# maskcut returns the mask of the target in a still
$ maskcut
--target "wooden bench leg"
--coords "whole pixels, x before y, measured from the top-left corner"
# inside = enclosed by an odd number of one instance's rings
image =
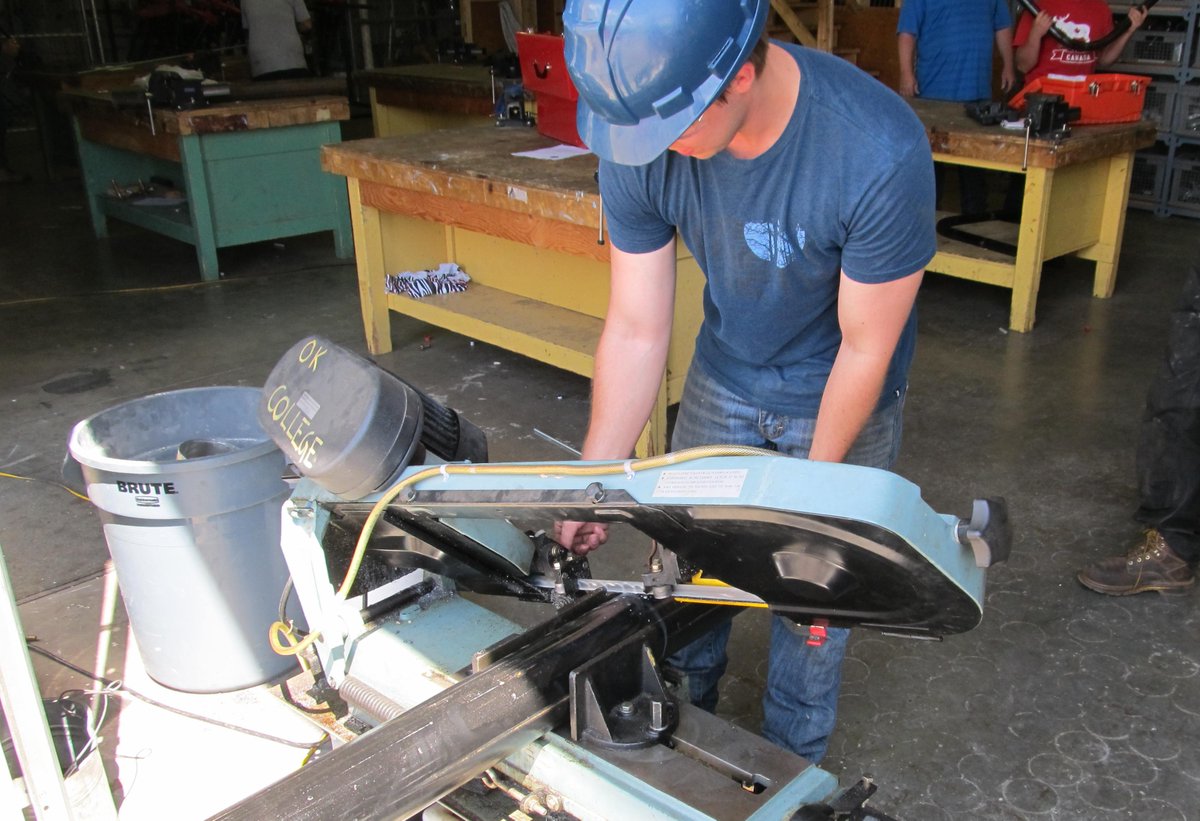
[[[179,138],[180,151],[195,244],[202,279],[208,281],[219,279],[220,273],[217,255],[217,246],[210,194],[204,167],[203,150],[199,136],[187,135]]]
[[[102,208],[99,198],[103,196],[107,183],[102,179],[103,173],[102,150],[83,136],[78,119],[73,117],[72,121],[80,162],[81,175],[90,216],[96,238],[100,239],[108,237],[107,217]]]
[[[1032,330],[1035,321],[1037,296],[1043,262],[1053,171],[1048,169],[1031,167],[1026,172],[1021,221],[1018,236],[1018,248],[1015,264],[1010,319],[1010,330],[1023,333]]]
[[[373,355],[385,354],[392,350],[389,313],[385,288],[385,273],[382,231],[379,210],[361,203],[359,179],[349,177],[347,182],[350,216],[354,239],[354,246],[360,299],[367,349]]]
[[[1111,297],[1114,292],[1127,208],[1130,179],[1133,163],[1133,155],[1129,153],[1109,158],[1099,236],[1097,243],[1078,255],[1095,261],[1095,274],[1093,296],[1101,298]]]

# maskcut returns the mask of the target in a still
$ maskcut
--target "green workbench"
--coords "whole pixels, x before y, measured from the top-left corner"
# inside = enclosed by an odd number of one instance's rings
[[[108,236],[108,218],[118,219],[194,245],[204,281],[219,278],[218,248],[329,230],[333,231],[337,257],[348,258],[354,254],[345,182],[321,170],[320,146],[341,142],[339,121],[350,117],[346,98],[331,96],[230,102],[188,111],[115,107],[106,94],[67,92],[64,96],[71,108],[87,201],[96,237]],[[121,198],[112,193],[154,179],[169,180],[183,197],[179,204],[149,205],[135,197]]]

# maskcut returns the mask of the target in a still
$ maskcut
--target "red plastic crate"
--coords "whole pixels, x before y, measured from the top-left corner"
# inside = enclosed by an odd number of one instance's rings
[[[584,147],[577,130],[576,117],[578,94],[566,69],[564,54],[564,41],[561,36],[518,32],[516,36],[518,56],[524,88],[534,94],[537,106],[536,127],[539,133],[561,142]]]
[[[1147,89],[1152,79],[1148,76],[1119,74],[1095,74],[1073,79],[1043,77],[1036,79],[1020,91],[1009,104],[1014,108],[1023,108],[1025,95],[1036,93],[1061,95],[1069,106],[1080,108],[1080,118],[1075,122],[1080,125],[1135,122],[1140,119],[1145,102]]]

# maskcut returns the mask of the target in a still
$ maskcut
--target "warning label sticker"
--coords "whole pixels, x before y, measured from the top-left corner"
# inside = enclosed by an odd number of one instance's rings
[[[667,470],[660,474],[653,493],[653,497],[673,497],[696,498],[704,497],[735,498],[741,495],[748,470],[744,469],[728,469],[724,470]]]

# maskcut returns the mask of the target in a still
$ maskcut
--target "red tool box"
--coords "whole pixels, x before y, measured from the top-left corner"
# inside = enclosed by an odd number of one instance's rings
[[[1152,78],[1147,76],[1119,74],[1095,74],[1076,78],[1046,76],[1036,79],[1016,94],[1008,103],[1013,109],[1024,109],[1026,95],[1036,93],[1062,96],[1068,106],[1080,108],[1080,118],[1074,122],[1079,125],[1136,122],[1141,118],[1147,90]]]
[[[585,147],[578,134],[576,120],[578,94],[567,71],[564,56],[564,40],[560,35],[518,32],[516,36],[518,56],[524,88],[534,93],[537,107],[536,128],[544,136],[580,147]]]

